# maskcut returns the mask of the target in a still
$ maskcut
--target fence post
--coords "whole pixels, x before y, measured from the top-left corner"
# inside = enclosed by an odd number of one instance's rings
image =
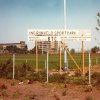
[[[47,64],[46,62],[47,69],[46,67],[47,73],[47,84],[48,82],[48,57],[49,53],[47,49]]]
[[[15,54],[13,54],[13,79],[15,79]]]
[[[89,53],[89,85],[91,85],[91,63],[90,52]]]

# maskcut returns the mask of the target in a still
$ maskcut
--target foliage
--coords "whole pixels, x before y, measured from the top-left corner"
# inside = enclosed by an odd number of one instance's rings
[[[100,85],[100,72],[96,72],[91,75],[93,76],[91,76],[94,81],[94,83],[93,84],[97,86]]]
[[[71,53],[75,53],[75,49],[73,47],[70,51]]]
[[[55,73],[57,74],[53,74],[49,76],[49,82],[55,82],[60,83],[64,83],[67,77],[67,74],[61,74],[63,75],[59,74]]]
[[[11,53],[16,53],[23,54],[27,53],[27,45],[26,47],[22,49],[18,48],[15,46],[7,46],[5,50],[8,50],[10,54]]]
[[[98,12],[97,15],[97,25],[96,29],[97,31],[100,30],[100,12]]]
[[[92,48],[91,49],[92,54],[93,53],[97,53],[100,49],[99,47],[95,46]]]
[[[36,46],[28,52],[30,52],[30,54],[36,54]],[[38,51],[38,54],[42,54],[42,50],[41,50],[37,47]],[[43,51],[44,54],[47,54],[45,53],[47,52]]]
[[[91,92],[92,91],[92,87],[90,86],[86,86],[84,89],[85,92]]]
[[[12,76],[12,63],[11,59],[7,60],[6,62],[2,64],[0,64],[0,77],[2,77],[11,78]]]

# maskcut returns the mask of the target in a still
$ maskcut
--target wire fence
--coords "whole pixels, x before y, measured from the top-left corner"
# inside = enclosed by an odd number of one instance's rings
[[[15,54],[15,66],[18,67],[22,66],[24,62],[25,63],[29,64],[35,71],[36,65],[36,55],[28,54],[21,54],[19,55]],[[57,55],[49,55],[49,63],[48,61],[49,65],[49,69],[55,69],[59,70],[60,62],[59,58],[60,60],[59,54]],[[38,55],[38,68],[41,69],[45,69],[46,54],[45,56],[45,54],[43,55]],[[91,64],[92,66],[96,65],[100,65],[100,54],[91,54]],[[4,63],[8,60],[11,59],[13,62],[13,55],[9,54],[11,55],[0,55],[0,64]],[[73,57],[79,66],[82,67],[82,55],[80,54],[72,54]],[[76,68],[75,64],[74,63],[70,57],[69,56],[67,57],[68,61],[68,68],[72,68],[70,69]],[[84,63],[86,68],[89,64],[89,59],[88,54],[85,54],[84,59]],[[62,69],[64,66],[64,56],[62,53],[62,60],[61,58],[62,65]]]

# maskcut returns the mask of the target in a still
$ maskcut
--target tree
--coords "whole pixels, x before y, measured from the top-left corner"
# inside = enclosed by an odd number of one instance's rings
[[[98,12],[97,15],[97,25],[96,30],[99,31],[100,29],[100,12]]]
[[[92,54],[93,53],[97,53],[100,49],[99,47],[95,46],[92,48],[91,49]]]
[[[73,47],[70,51],[71,53],[75,53],[75,49]]]
[[[26,48],[20,49],[22,48],[18,48],[15,46],[10,45],[12,46],[7,46],[5,50],[8,50],[10,54],[11,53],[18,53],[23,54],[27,53],[27,46],[24,47]]]

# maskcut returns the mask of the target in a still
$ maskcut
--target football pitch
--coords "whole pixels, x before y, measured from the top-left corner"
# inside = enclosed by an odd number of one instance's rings
[[[36,67],[36,55],[34,54],[15,54],[15,66],[19,67],[23,65],[23,63],[27,63],[28,64],[35,69]],[[59,69],[60,63],[60,58],[59,54],[55,55],[49,55],[49,69]],[[38,65],[39,69],[45,69],[46,65],[45,66],[46,62],[46,54],[39,54],[38,57]],[[100,65],[100,55],[98,54],[91,54],[91,64],[92,66],[97,64]],[[73,57],[79,66],[82,67],[82,54],[72,54]],[[7,55],[9,54],[5,55],[0,55],[0,63],[3,63],[9,59],[13,60],[13,55],[11,54]],[[75,68],[77,68],[72,60],[69,55],[67,56],[68,60],[68,67],[72,69]],[[88,54],[85,54],[84,59],[85,67],[87,67],[89,62]],[[64,65],[64,56],[62,53],[62,60],[61,58],[62,65],[62,69]]]

